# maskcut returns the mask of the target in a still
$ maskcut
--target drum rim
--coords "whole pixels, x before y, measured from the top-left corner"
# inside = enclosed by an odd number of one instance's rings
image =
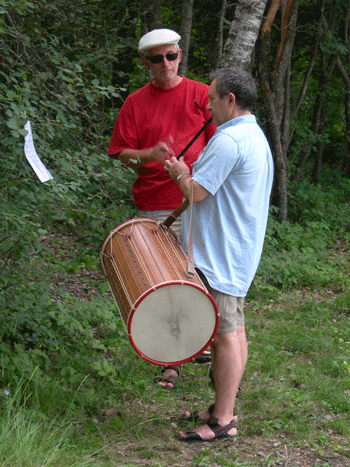
[[[139,355],[144,359],[150,363],[166,367],[169,366],[180,365],[191,361],[201,354],[215,338],[218,329],[219,323],[219,313],[217,305],[214,299],[208,291],[204,288],[200,286],[189,281],[177,280],[172,281],[168,281],[158,284],[154,287],[150,288],[141,295],[134,304],[131,310],[130,314],[128,318],[127,331],[131,345],[137,353]],[[150,294],[154,291],[160,288],[164,287],[169,285],[187,285],[198,289],[205,293],[205,294],[211,301],[214,307],[216,318],[215,326],[212,334],[205,346],[195,353],[194,355],[182,360],[170,362],[165,362],[157,361],[147,356],[139,349],[135,343],[131,333],[132,318],[137,308],[144,299]]]
[[[124,226],[135,223],[135,221],[151,221],[156,224],[161,224],[161,221],[156,220],[156,219],[144,217],[139,217],[137,218],[130,219],[126,221],[125,221],[118,225],[109,232],[102,243],[101,249],[100,249],[102,254],[106,248],[106,244],[111,237],[116,233],[116,231]],[[175,233],[170,227],[167,227],[167,229]]]

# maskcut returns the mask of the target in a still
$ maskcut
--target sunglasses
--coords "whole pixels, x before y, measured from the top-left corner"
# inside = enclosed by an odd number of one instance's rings
[[[179,54],[177,53],[168,53],[165,55],[160,55],[162,54],[152,56],[150,57],[146,57],[146,59],[150,61],[153,64],[158,64],[162,62],[164,57],[165,57],[167,61],[173,61],[177,59]]]

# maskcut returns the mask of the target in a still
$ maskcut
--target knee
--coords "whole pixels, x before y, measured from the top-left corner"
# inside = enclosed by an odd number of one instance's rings
[[[214,349],[215,351],[215,348],[224,346],[229,345],[235,340],[238,338],[238,332],[236,331],[232,333],[227,333],[217,334],[213,342]]]

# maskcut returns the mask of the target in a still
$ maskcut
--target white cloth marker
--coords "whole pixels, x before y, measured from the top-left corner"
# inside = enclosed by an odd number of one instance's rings
[[[40,159],[37,154],[34,146],[31,128],[30,121],[27,121],[24,128],[28,132],[25,138],[24,151],[27,159],[31,166],[42,183],[47,181],[53,178]]]

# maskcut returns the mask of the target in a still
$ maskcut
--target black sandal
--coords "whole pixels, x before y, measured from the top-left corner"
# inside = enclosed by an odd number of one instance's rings
[[[186,433],[187,436],[184,438],[180,437],[180,440],[186,442],[211,442],[217,439],[223,439],[221,438],[230,439],[238,438],[238,434],[234,435],[229,435],[229,431],[233,428],[236,428],[236,424],[233,419],[228,425],[223,426],[218,423],[218,419],[212,416],[211,416],[207,423],[206,423],[210,428],[213,432],[215,436],[213,438],[206,440],[201,437],[195,430],[188,430]]]
[[[186,417],[185,415],[184,418],[186,421],[197,422],[201,421],[204,422],[204,420],[201,420],[199,416],[199,411],[195,411],[190,413],[190,416]],[[213,404],[211,404],[208,409],[209,414],[212,415],[214,410],[215,405]],[[234,409],[233,416],[237,416],[237,413],[235,407]]]
[[[208,350],[204,350],[202,354],[195,358],[195,362],[199,364],[203,364],[208,363],[211,361],[211,351],[207,349]]]
[[[176,388],[178,382],[179,374],[180,374],[179,367],[175,366],[173,366],[163,367],[161,375],[154,378],[154,382],[157,383],[161,382],[173,384],[173,387],[165,386],[160,386],[164,389],[168,390],[172,390]],[[164,372],[169,369],[171,369],[176,371],[177,372],[177,376],[174,375],[164,376]]]
[[[200,421],[204,422],[204,420],[201,420],[199,416],[199,411],[196,410],[196,411],[190,413],[190,414],[188,417],[184,416],[185,421],[196,422]],[[209,414],[212,415],[212,414],[214,410],[214,404],[211,404],[208,409]]]

